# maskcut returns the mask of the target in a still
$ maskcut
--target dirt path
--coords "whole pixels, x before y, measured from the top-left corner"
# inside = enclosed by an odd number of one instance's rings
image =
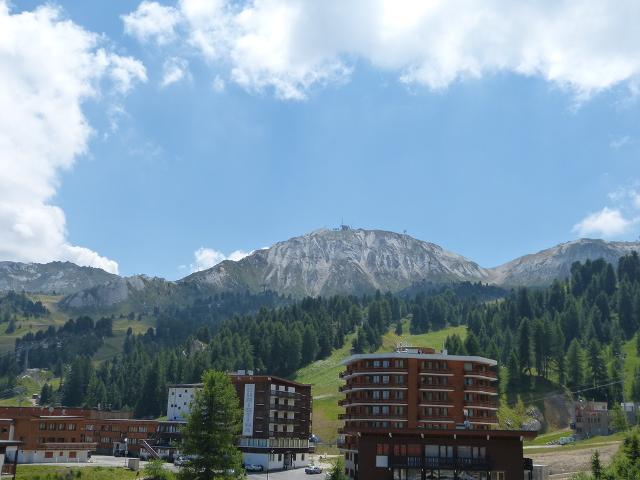
[[[599,451],[601,460],[606,464],[610,463],[611,458],[618,450],[620,442],[615,442],[582,449],[575,449],[545,453],[537,453],[527,454],[525,449],[525,455],[533,459],[535,464],[549,465],[551,474],[557,474],[569,472],[586,471],[590,469],[590,460],[592,455],[595,450]]]

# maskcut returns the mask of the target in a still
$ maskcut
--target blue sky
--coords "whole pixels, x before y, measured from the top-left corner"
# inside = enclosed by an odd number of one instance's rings
[[[581,236],[637,240],[640,203],[637,189],[640,136],[635,88],[637,55],[621,49],[626,68],[606,63],[617,43],[594,53],[588,44],[582,53],[560,35],[554,52],[574,51],[579,58],[564,58],[563,65],[579,65],[565,72],[546,61],[528,67],[501,51],[469,52],[443,60],[439,50],[415,53],[406,40],[420,37],[420,26],[401,24],[403,41],[376,49],[378,35],[362,26],[364,40],[344,40],[351,31],[328,25],[329,40],[295,30],[306,41],[305,60],[291,50],[301,42],[276,38],[266,49],[238,40],[233,29],[203,45],[196,42],[197,34],[217,34],[210,28],[201,28],[202,19],[184,6],[206,0],[157,3],[153,14],[181,15],[172,28],[159,31],[160,19],[125,28],[124,16],[141,11],[139,2],[99,0],[54,3],[60,8],[41,28],[54,28],[60,22],[72,22],[76,31],[95,35],[94,44],[83,47],[93,62],[100,62],[99,48],[109,53],[109,71],[88,80],[99,93],[72,97],[92,133],[76,133],[87,145],[73,150],[66,164],[56,164],[46,181],[53,193],[42,195],[42,204],[55,206],[64,214],[59,243],[22,248],[20,238],[7,236],[0,250],[0,260],[42,261],[65,259],[104,267],[106,259],[117,263],[119,274],[145,273],[174,279],[235,251],[247,252],[343,220],[352,226],[402,231],[462,254],[487,267]],[[10,21],[35,10],[41,3],[15,0],[4,16]],[[278,1],[243,4],[256,17]],[[19,170],[12,179],[18,187],[31,181]],[[322,22],[323,16],[315,12],[298,23]],[[52,122],[62,131],[67,117],[52,115]],[[118,67],[123,58],[130,59],[124,78]],[[480,34],[464,31],[461,38],[469,42]],[[256,27],[256,35],[272,35],[274,30]],[[612,30],[621,30],[620,19],[611,17]],[[207,248],[205,258],[194,259],[194,251]],[[594,79],[593,69],[604,66],[606,73]],[[572,12],[551,12],[570,21]],[[29,202],[11,198],[18,210]],[[63,131],[50,142],[58,149]],[[534,38],[517,39],[526,47]],[[0,63],[0,75],[8,75],[4,63]],[[478,64],[468,68],[470,54]],[[210,45],[224,52],[210,54]]]

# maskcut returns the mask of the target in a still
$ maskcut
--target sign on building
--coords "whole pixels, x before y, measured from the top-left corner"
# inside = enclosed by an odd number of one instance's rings
[[[254,411],[255,389],[255,384],[245,384],[244,393],[243,426],[242,436],[253,436],[253,423]]]

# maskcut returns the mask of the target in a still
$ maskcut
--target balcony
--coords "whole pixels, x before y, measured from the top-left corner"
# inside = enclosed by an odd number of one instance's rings
[[[406,414],[399,414],[399,415],[388,413],[390,414],[382,414],[376,415],[364,413],[346,413],[344,414],[339,414],[338,417],[339,420],[364,420],[383,421],[406,420]]]
[[[348,406],[355,405],[408,405],[407,400],[405,399],[369,399],[371,398],[363,399],[353,398],[351,399],[343,399],[338,402],[338,405],[346,407]]]
[[[432,457],[410,456],[389,456],[389,467],[394,468],[423,468],[427,470],[431,469],[456,470],[471,470],[486,471],[491,469],[491,462],[486,458],[446,457]]]
[[[497,395],[497,389],[495,386],[475,385],[465,385],[464,387],[464,391],[467,392],[478,392],[491,395]]]
[[[470,400],[465,400],[464,405],[469,408],[474,408],[492,410],[498,410],[498,406],[497,402],[493,401],[486,402]]]
[[[472,417],[467,417],[467,419],[470,423],[474,423],[479,424],[477,423],[494,424],[498,424],[498,420],[496,416],[480,417],[482,416],[470,416]]]
[[[472,369],[472,370],[464,370],[464,376],[473,378],[474,377],[478,377],[487,378],[493,380],[497,380],[497,374],[495,371],[489,370]]]
[[[485,471],[491,469],[491,461],[487,458],[477,458],[455,457],[451,458],[441,457],[423,457],[423,467],[427,469],[443,469],[466,470],[480,470]]]

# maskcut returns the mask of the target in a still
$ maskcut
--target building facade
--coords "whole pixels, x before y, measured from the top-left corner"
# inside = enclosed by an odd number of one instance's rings
[[[468,479],[523,479],[525,461],[522,454],[522,443],[525,436],[535,436],[535,432],[497,431],[498,392],[497,387],[496,361],[478,356],[455,356],[429,348],[399,347],[396,351],[387,353],[354,355],[343,362],[347,369],[339,375],[346,381],[340,389],[346,397],[338,403],[346,409],[340,417],[344,422],[339,443],[345,458],[345,468],[349,478],[370,480],[385,479],[463,478]]]
[[[264,469],[274,470],[301,467],[309,464],[309,438],[311,434],[311,386],[269,375],[258,375],[240,370],[229,375],[236,390],[243,413],[242,435],[239,441],[239,447],[242,452],[244,464],[261,464]],[[177,384],[169,386],[168,404],[167,411],[172,413],[167,417],[171,420],[187,419],[196,390],[200,389],[203,384]]]
[[[574,402],[574,425],[575,433],[578,438],[589,438],[596,435],[610,435],[609,416],[608,406],[606,402],[600,402],[579,400],[581,401]]]
[[[110,455],[120,452],[134,456],[138,456],[146,441],[156,430],[158,422],[151,420],[140,420],[128,418],[112,418],[120,416],[130,416],[119,412],[106,412],[97,410],[38,407],[1,407],[0,412],[6,418],[0,421],[0,440],[15,440],[21,442],[18,452],[18,463],[87,462],[90,451]]]

